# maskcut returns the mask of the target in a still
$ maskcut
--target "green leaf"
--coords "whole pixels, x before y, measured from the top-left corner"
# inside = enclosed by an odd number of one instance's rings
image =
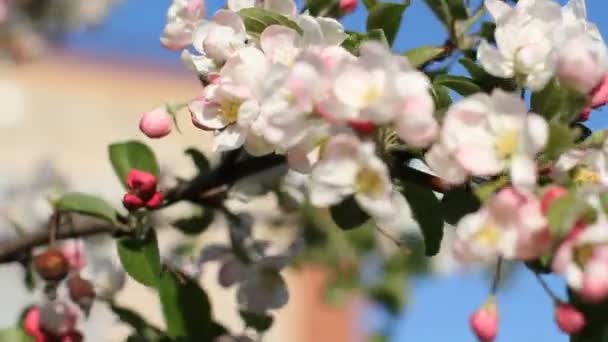
[[[404,4],[390,3],[378,3],[369,10],[367,21],[367,28],[368,32],[374,29],[379,29],[383,30],[390,45],[392,45],[400,28],[403,13],[408,6]]]
[[[241,318],[247,327],[250,327],[254,329],[259,332],[264,332],[270,329],[273,325],[274,319],[271,315],[258,314],[245,311],[239,311]]]
[[[469,17],[466,5],[465,6],[464,0],[447,0],[447,5],[451,14],[452,17],[457,20],[465,20]]]
[[[533,93],[531,99],[531,105],[532,111],[543,116],[549,121],[560,122],[569,124],[575,120],[582,111],[587,103],[587,97],[576,93],[560,86],[555,80],[551,80],[544,89],[539,92]]]
[[[392,274],[385,276],[380,282],[370,289],[369,293],[373,300],[384,307],[390,314],[397,316],[401,311],[405,302],[405,291],[407,275],[403,272]]]
[[[347,37],[342,44],[342,48],[343,47],[350,52],[355,55],[359,55],[359,49],[361,44],[369,39],[368,35],[364,33],[356,32],[347,32]]]
[[[381,29],[370,29],[368,33],[368,40],[371,40],[376,41],[380,43],[388,48],[390,45],[384,31]]]
[[[582,201],[573,193],[569,193],[553,201],[550,206],[547,215],[550,230],[553,236],[557,237],[561,237],[565,236],[580,218],[590,210],[594,210],[589,205]]]
[[[239,13],[243,20],[248,33],[253,36],[259,36],[268,26],[275,25],[279,25],[291,28],[295,30],[299,33],[302,33],[301,28],[293,21],[285,16],[273,11],[266,10],[261,8],[246,8],[240,10]]]
[[[347,230],[358,228],[362,226],[370,220],[370,216],[360,208],[354,197],[350,196],[338,204],[331,207],[330,212],[332,218],[338,227],[342,229]]]
[[[193,162],[197,168],[200,174],[204,174],[208,173],[211,169],[211,165],[209,161],[205,155],[200,151],[197,149],[193,148],[189,148],[184,152],[189,156],[190,156]]]
[[[475,193],[479,199],[483,202],[487,200],[500,189],[504,187],[510,183],[510,178],[504,175],[494,180],[487,181],[475,188]]]
[[[74,192],[63,195],[55,204],[56,210],[67,212],[74,212],[103,219],[111,223],[116,223],[118,213],[111,205],[101,198],[87,194]]]
[[[431,61],[438,58],[444,54],[445,54],[445,48],[438,46],[422,46],[407,51],[404,55],[409,61],[412,66],[416,68],[419,68]]]
[[[211,307],[207,296],[205,292],[196,281],[182,274],[179,274],[169,270],[165,270],[162,274],[159,285],[159,293],[162,309],[166,323],[168,335],[175,340],[182,341],[211,341],[220,333],[217,328],[212,319],[211,312]]]
[[[560,155],[575,146],[575,138],[576,140],[575,132],[569,127],[567,125],[555,122],[550,122],[549,127],[549,135],[544,154],[544,158],[547,160],[553,160],[557,159]]]
[[[137,334],[138,335],[146,340],[152,340],[157,341],[165,337],[163,332],[158,328],[152,325],[148,322],[139,314],[131,309],[119,306],[115,303],[111,302],[109,306],[113,313],[117,316],[119,320],[128,325],[132,327]]]
[[[368,11],[372,8],[378,4],[378,0],[364,0],[362,1],[364,5]]]
[[[475,212],[479,209],[481,204],[477,196],[469,190],[460,187],[447,191],[441,201],[441,212],[443,213],[445,221],[453,225],[457,224],[459,220],[467,214]]]
[[[34,338],[26,334],[24,330],[20,327],[14,327],[10,328],[0,329],[0,341],[13,342],[34,342]]]
[[[140,239],[128,237],[119,239],[117,243],[118,253],[122,264],[126,272],[134,279],[145,286],[154,287],[158,285],[159,279],[161,272],[161,263],[156,234],[154,230],[150,230],[144,240]]]
[[[452,104],[452,100],[449,94],[449,90],[446,86],[440,85],[433,85],[431,91],[432,96],[435,103],[436,108],[439,110],[443,110],[448,108]]]
[[[472,79],[465,77],[461,76],[449,75],[438,75],[433,81],[433,85],[442,85],[455,91],[463,96],[467,96],[483,91]]]
[[[443,235],[444,220],[441,213],[440,203],[432,190],[418,185],[414,183],[404,182],[403,193],[409,204],[413,214],[414,219],[418,222],[424,237],[425,247],[425,255],[432,256],[438,253]]]
[[[452,15],[450,12],[450,8],[446,0],[424,0],[427,5],[433,13],[440,21],[446,28],[450,28],[453,20]]]
[[[113,144],[109,146],[109,157],[115,172],[125,188],[127,187],[127,174],[133,169],[137,169],[151,173],[158,177],[160,172],[156,158],[153,151],[146,145],[137,141],[128,141],[126,142]]]
[[[177,220],[172,223],[172,225],[183,233],[189,235],[197,235],[201,233],[207,229],[213,222],[215,217],[214,211],[208,208],[202,208],[200,213],[187,218],[182,218]]]

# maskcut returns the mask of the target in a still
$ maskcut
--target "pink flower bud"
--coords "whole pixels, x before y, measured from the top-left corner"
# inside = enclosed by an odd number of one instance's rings
[[[164,107],[145,113],[140,119],[139,128],[147,137],[156,139],[157,138],[161,138],[167,135],[171,132],[172,128],[172,120],[170,116]]]
[[[605,53],[597,50],[606,48],[602,45],[585,35],[570,39],[562,48],[558,58],[557,71],[560,82],[564,85],[574,89],[583,94],[589,93],[593,88],[597,86],[606,72],[606,68],[604,58]]]
[[[153,196],[156,191],[157,183],[157,177],[150,173],[141,170],[133,169],[128,173],[127,178],[127,185],[130,190],[137,195],[143,200],[146,201]]]
[[[571,305],[565,304],[561,304],[556,307],[555,314],[555,320],[560,330],[568,334],[574,334],[579,332],[585,325],[585,318],[583,314]]]
[[[189,16],[195,19],[198,18],[202,17],[204,14],[205,9],[204,2],[203,0],[189,0],[186,7]]]
[[[37,340],[43,338],[43,333],[40,328],[40,309],[36,307],[31,307],[26,313],[23,320],[23,327],[25,332],[29,335],[33,337]]]
[[[566,195],[568,192],[568,190],[561,186],[553,185],[548,188],[544,193],[541,199],[541,210],[543,214],[547,214],[552,203],[559,198]]]
[[[149,209],[154,209],[158,208],[162,205],[164,198],[164,196],[162,192],[156,192],[145,204],[145,206]]]
[[[355,11],[358,5],[358,0],[340,0],[339,5],[340,11],[346,14],[353,12],[354,11]]]
[[[124,207],[130,211],[132,211],[140,208],[144,206],[144,202],[136,195],[129,193],[128,193],[124,195],[122,202]]]
[[[359,134],[364,135],[369,135],[373,133],[375,128],[375,124],[373,122],[366,120],[350,120],[348,123],[351,128],[356,132]]]
[[[495,299],[492,297],[479,309],[473,313],[473,314],[470,318],[470,327],[481,342],[491,342],[495,340],[498,330],[498,314]]]

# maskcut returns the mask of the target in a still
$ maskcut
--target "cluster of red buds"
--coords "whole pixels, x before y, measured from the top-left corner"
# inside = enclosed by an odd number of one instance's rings
[[[78,306],[84,314],[88,315],[96,295],[94,288],[91,282],[81,277],[80,272],[85,265],[84,248],[82,241],[68,241],[59,248],[50,248],[44,252],[35,256],[33,262],[35,270],[46,283],[47,295],[47,302],[43,305],[30,308],[25,314],[23,322],[24,331],[38,342],[77,342],[83,340],[82,334],[75,328],[78,315],[74,306],[56,298],[57,288],[64,279],[72,303]]]
[[[163,193],[157,190],[157,177],[150,173],[141,170],[133,169],[128,173],[127,180],[127,185],[129,192],[124,195],[123,200],[123,204],[130,212],[144,207],[150,209],[154,209],[158,208],[162,205],[164,198]]]

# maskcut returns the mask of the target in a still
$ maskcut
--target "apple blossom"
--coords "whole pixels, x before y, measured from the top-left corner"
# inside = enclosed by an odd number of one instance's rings
[[[162,45],[169,49],[178,50],[185,48],[192,43],[193,33],[202,20],[205,15],[205,7],[204,0],[173,0],[173,1],[167,12],[167,23],[161,39]]]
[[[501,190],[484,205],[479,211],[467,215],[458,223],[454,245],[455,256],[466,261],[490,261],[500,257],[511,259],[530,260],[540,256],[546,251],[551,242],[546,219],[541,211],[540,201],[531,192],[510,187]]]
[[[363,142],[351,135],[339,134],[329,139],[324,148],[321,160],[314,166],[311,174],[310,193],[310,199],[312,204],[319,207],[325,207],[339,203],[347,197],[353,195],[358,204],[371,215],[379,218],[391,216],[395,211],[395,206],[393,200],[393,187],[389,177],[388,170],[383,161],[376,155],[375,146],[370,142]]]
[[[526,104],[516,96],[496,88],[491,95],[480,93],[468,97],[450,107],[447,112],[440,135],[439,147],[432,149],[426,158],[432,169],[439,174],[451,173],[453,180],[463,180],[463,171],[470,176],[492,176],[509,169],[513,185],[531,188],[536,184],[536,166],[534,160],[535,155],[543,149],[548,139],[548,126],[546,121],[537,114],[527,112]],[[439,170],[447,166],[448,170]]]
[[[576,291],[585,299],[591,302],[598,302],[608,297],[608,227],[604,218],[596,223],[589,225],[580,224],[570,231],[567,237],[560,245],[555,254],[552,265],[554,271],[564,275],[569,286]]]
[[[486,40],[482,41],[478,50],[478,60],[487,72],[497,77],[518,79],[525,86],[535,91],[541,90],[553,76],[556,62],[553,42],[551,38],[554,30],[559,26],[562,17],[560,5],[550,0],[521,1],[512,9],[497,0],[486,0],[485,3],[490,13],[495,19],[497,26],[495,34],[496,47],[491,46]]]
[[[578,185],[608,185],[607,163],[608,155],[608,145],[600,149],[596,148],[576,149],[570,150],[562,154],[554,165],[551,176],[557,180],[562,180],[570,178]]]

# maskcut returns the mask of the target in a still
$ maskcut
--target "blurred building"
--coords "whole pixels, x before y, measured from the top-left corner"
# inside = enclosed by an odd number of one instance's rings
[[[3,66],[0,79],[0,93],[3,100],[0,115],[0,184],[15,184],[38,176],[37,165],[47,160],[67,182],[67,188],[99,194],[119,206],[122,192],[107,159],[107,146],[113,142],[131,139],[145,140],[154,148],[162,167],[173,175],[188,176],[193,172],[190,162],[181,152],[190,145],[208,151],[211,135],[193,128],[185,111],[179,119],[183,134],[175,133],[160,141],[148,141],[137,129],[139,114],[169,101],[188,100],[201,90],[197,80],[183,69],[126,60],[101,60],[82,55],[70,55],[55,53],[44,57],[34,63],[17,66]],[[264,341],[317,342],[355,341],[356,312],[355,308],[332,308],[322,302],[319,295],[323,285],[324,273],[318,269],[308,268],[303,271],[289,274],[289,286],[292,297],[287,307],[275,313],[276,325]],[[0,312],[0,327],[13,325],[24,306],[36,301],[36,297],[25,291],[18,276],[22,271],[18,265],[5,265],[0,268],[0,276],[4,290],[0,294],[3,309]],[[215,280],[214,269],[204,273],[204,287],[209,291],[218,319],[238,332],[243,328],[238,317],[233,290],[221,290]],[[116,322],[108,309],[98,304],[85,328],[87,341],[123,341],[129,330]],[[118,297],[119,302],[131,306],[155,323],[163,325],[156,293],[129,280],[127,287]],[[180,236],[165,229],[160,239],[163,247],[167,247]],[[255,215],[277,215],[273,207],[265,204],[256,206]],[[211,240],[222,239],[226,231],[219,226],[204,237]]]

